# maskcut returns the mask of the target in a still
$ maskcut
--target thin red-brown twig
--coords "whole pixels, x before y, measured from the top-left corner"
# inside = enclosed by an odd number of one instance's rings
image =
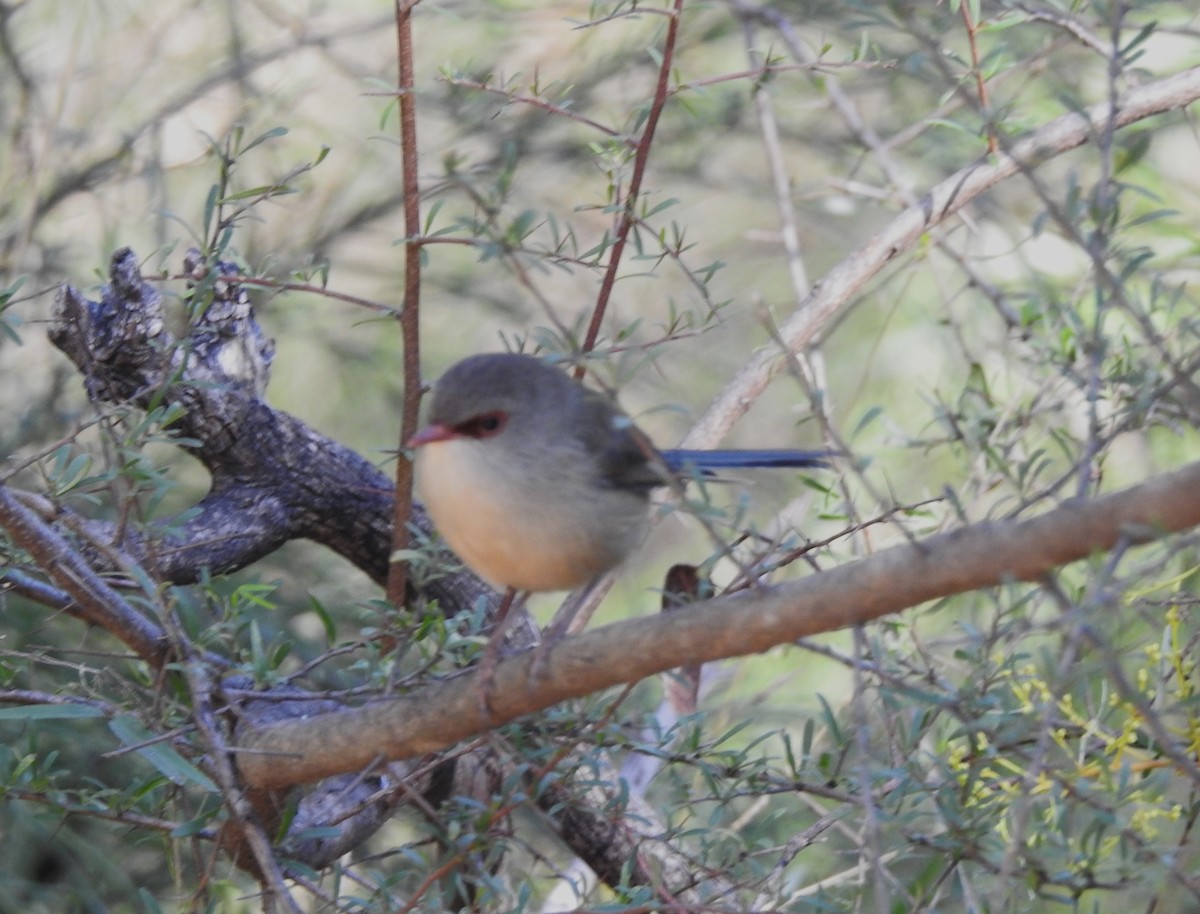
[[[662,49],[658,81],[653,102],[636,149],[633,171],[598,297],[582,346],[584,352],[594,348],[613,289],[628,236],[636,221],[636,209],[657,123],[670,93],[670,76],[684,0],[675,0]],[[576,377],[582,377],[584,367],[580,366],[575,369]]]
[[[990,114],[989,96],[985,79],[982,70],[977,37],[978,31],[977,25],[973,20],[968,3],[964,1],[960,5],[960,10],[966,30],[971,55],[972,69],[976,84],[980,107],[988,119],[986,126],[988,141],[988,150],[990,155],[996,155],[1000,150],[994,127]]]
[[[399,318],[403,336],[403,374],[404,388],[400,435],[400,455],[397,462],[394,514],[393,551],[405,550],[410,542],[408,525],[413,503],[412,464],[403,454],[404,445],[417,430],[421,392],[419,335],[420,245],[421,228],[419,198],[411,13],[418,0],[396,0],[397,49],[399,70],[399,121],[402,150],[402,176],[404,191],[405,237],[405,282],[404,303]],[[387,598],[396,607],[404,605],[408,566],[403,561],[390,564],[387,585]]]

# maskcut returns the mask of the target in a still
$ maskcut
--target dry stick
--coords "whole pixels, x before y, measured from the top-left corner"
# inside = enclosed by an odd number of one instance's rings
[[[498,96],[504,99],[507,104],[522,104],[537,108],[557,117],[565,118],[587,126],[609,137],[615,138],[621,135],[618,131],[599,122],[589,118],[570,108],[553,103],[536,95],[521,95],[479,80],[454,77],[442,77],[442,81],[449,85]]]
[[[218,783],[224,807],[231,815],[223,825],[232,844],[225,847],[227,851],[249,852],[257,869],[256,875],[263,893],[265,913],[283,908],[301,914],[301,908],[288,890],[282,867],[239,778],[218,715],[210,700],[214,690],[210,666],[194,658],[189,658],[178,666],[187,681],[192,700],[193,720],[208,750],[207,769]],[[181,631],[173,631],[173,637],[177,644],[183,645],[185,637]],[[248,860],[241,859],[238,865],[254,873]],[[244,841],[244,846],[236,842],[238,838]]]
[[[158,669],[168,658],[168,644],[164,631],[134,608],[80,557],[78,553],[63,537],[20,502],[6,486],[0,485],[0,527],[5,528],[16,544],[28,553],[64,593],[73,598],[74,604],[63,608],[72,614],[106,630],[126,644],[143,660]]]
[[[800,244],[800,234],[792,198],[792,184],[770,95],[764,85],[756,84],[752,93],[763,140],[763,147],[773,187],[780,224],[780,234],[791,284],[798,301],[809,294],[811,287]],[[747,22],[745,26],[745,41],[751,62],[758,63],[758,55],[753,42],[753,35]]]
[[[403,336],[403,366],[404,390],[393,518],[393,552],[408,549],[410,537],[409,524],[413,500],[413,479],[412,462],[404,456],[403,447],[417,430],[421,395],[419,334],[419,314],[421,233],[416,130],[411,13],[417,0],[396,0],[397,51],[399,62],[399,78],[398,95],[404,193],[405,235],[405,297],[399,319]],[[407,563],[394,561],[389,567],[386,591],[389,602],[396,607],[404,606],[407,581]]]
[[[816,336],[865,284],[902,253],[912,248],[926,231],[962,209],[974,199],[1003,180],[1046,159],[1085,143],[1111,118],[1115,130],[1151,116],[1184,107],[1200,99],[1200,67],[1196,67],[1131,90],[1120,99],[1114,115],[1106,102],[1058,118],[1013,145],[1009,152],[969,165],[935,186],[927,195],[897,216],[867,244],[843,260],[820,281],[809,296],[780,327],[780,335],[791,351],[798,351],[811,344]],[[763,347],[738,372],[679,445],[685,448],[703,448],[723,439],[766,386],[783,361],[777,351]]]
[[[532,655],[528,653],[502,661],[494,671],[495,693],[491,719],[479,710],[477,676],[464,676],[359,708],[260,726],[240,733],[241,769],[249,785],[274,789],[360,768],[381,756],[393,760],[438,751],[464,738],[567,699],[638,680],[682,665],[756,653],[801,638],[869,621],[941,597],[1011,582],[1039,580],[1052,569],[1124,543],[1141,543],[1200,524],[1200,465],[1199,461],[1122,491],[1084,501],[1072,500],[1032,520],[978,524],[878,552],[871,557],[797,581],[745,591],[693,605],[686,611],[615,623],[562,641],[546,656],[543,673],[535,682],[531,676]]]
[[[1013,5],[1033,21],[1045,22],[1065,31],[1083,46],[1107,59],[1111,59],[1120,55],[1120,48],[1107,42],[1088,30],[1082,22],[1071,15],[1036,7],[1030,3],[1019,2]]]
[[[288,291],[306,293],[362,307],[381,315],[399,318],[402,310],[379,302],[347,293],[336,291],[325,286],[308,283],[292,282],[259,277],[252,277],[234,273],[215,276],[218,281],[256,287],[283,292]],[[178,276],[172,277],[162,276],[163,279],[172,279],[189,278]]]

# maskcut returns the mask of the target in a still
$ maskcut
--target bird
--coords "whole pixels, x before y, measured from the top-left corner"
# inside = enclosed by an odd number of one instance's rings
[[[451,366],[433,386],[426,424],[406,442],[415,452],[417,486],[428,513],[443,539],[468,568],[495,587],[532,592],[567,591],[586,585],[620,565],[643,541],[649,529],[651,492],[689,474],[744,467],[827,467],[834,452],[805,450],[658,450],[609,395],[585,386],[545,360],[522,353],[486,353],[468,357]]]

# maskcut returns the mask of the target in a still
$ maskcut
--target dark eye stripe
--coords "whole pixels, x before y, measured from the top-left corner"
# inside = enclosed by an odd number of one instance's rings
[[[502,411],[493,411],[478,415],[455,426],[455,430],[465,436],[480,439],[486,438],[494,435],[501,431],[507,423],[508,415]]]

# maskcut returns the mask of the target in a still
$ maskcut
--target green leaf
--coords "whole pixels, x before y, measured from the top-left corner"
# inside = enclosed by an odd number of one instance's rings
[[[209,825],[210,817],[206,815],[201,815],[184,822],[170,832],[171,837],[176,838],[185,838],[194,836],[202,832]]]
[[[263,133],[239,150],[239,155],[249,151],[258,145],[272,139],[284,136],[288,133],[288,129],[284,127],[280,126],[271,129]]]
[[[679,199],[672,197],[654,206],[646,212],[644,214],[643,218],[649,218],[664,210],[679,204]]]
[[[139,746],[135,751],[164,776],[177,785],[195,784],[211,794],[219,790],[212,780],[165,742],[157,742]],[[109,728],[123,745],[130,746],[146,743],[156,736],[131,715],[120,715],[109,722]]]
[[[214,184],[210,188],[206,198],[202,223],[205,237],[207,236],[213,226],[213,221],[220,194],[220,185]]]
[[[429,235],[437,215],[444,204],[445,200],[436,200],[430,208],[425,219],[422,234]]]
[[[857,437],[860,433],[874,422],[884,411],[882,406],[876,405],[868,409],[858,421],[852,431],[849,437],[853,438]]]
[[[268,185],[261,185],[227,195],[220,202],[225,203],[263,196],[280,195],[292,193],[296,191],[288,185],[280,184],[270,184]]]
[[[73,719],[83,719],[103,717],[105,712],[95,707],[81,704],[33,704],[28,705],[0,708],[0,720],[32,721],[37,720]]]
[[[138,888],[138,895],[146,911],[150,914],[162,914],[162,909],[157,900],[146,888]]]
[[[328,611],[320,601],[310,595],[309,600],[309,609],[316,614],[324,629],[327,641],[331,643],[336,639],[336,625]]]

